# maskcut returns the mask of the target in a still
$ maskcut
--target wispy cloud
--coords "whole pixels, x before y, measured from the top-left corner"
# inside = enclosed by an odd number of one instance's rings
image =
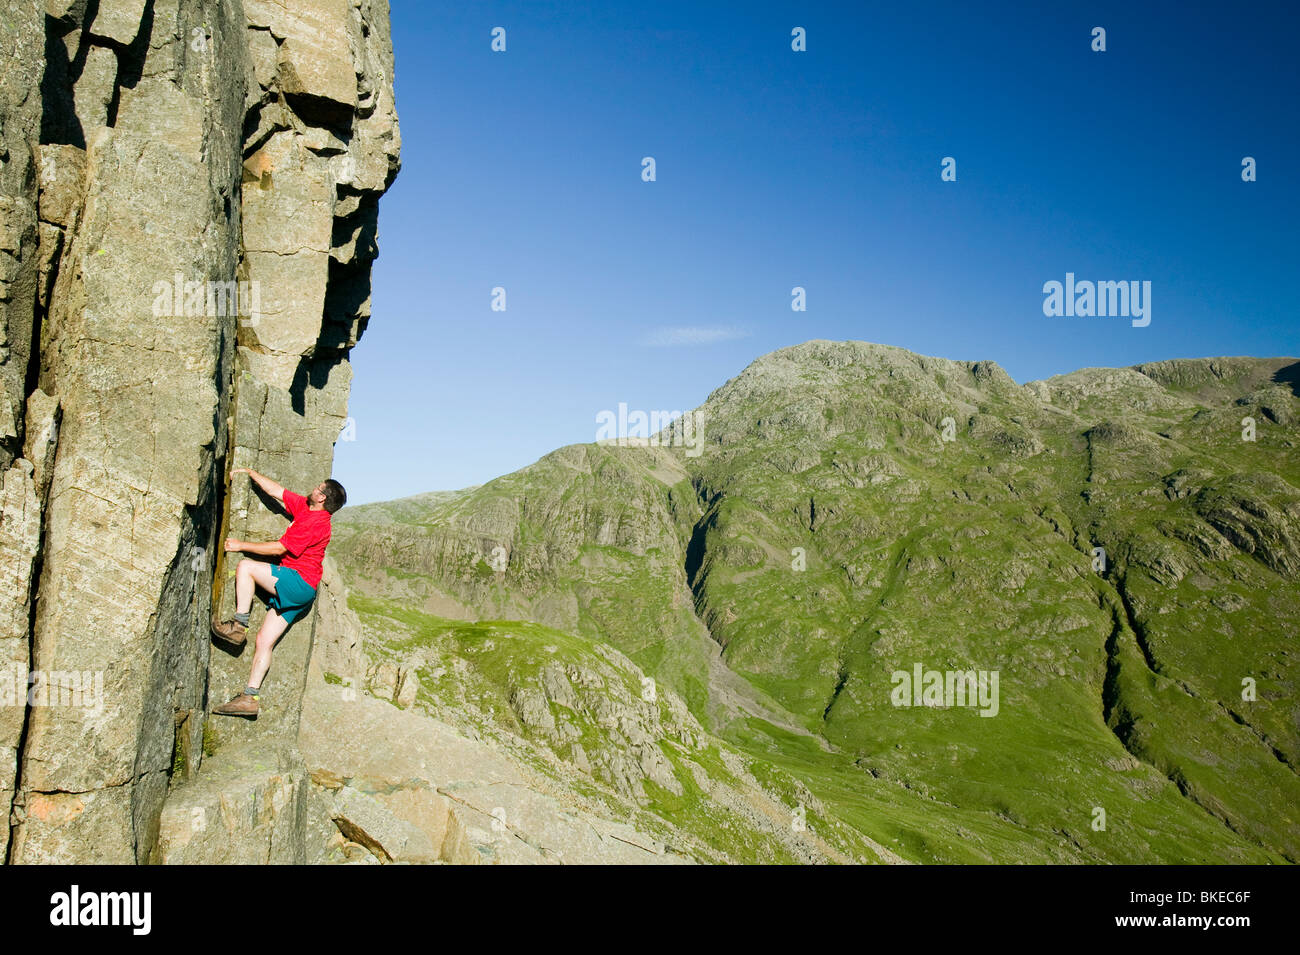
[[[749,335],[747,331],[735,326],[672,326],[657,328],[640,340],[642,345],[653,347],[664,347],[700,345],[743,338]]]

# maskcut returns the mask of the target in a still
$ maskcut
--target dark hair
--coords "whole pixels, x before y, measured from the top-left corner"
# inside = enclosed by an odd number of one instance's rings
[[[333,514],[343,507],[346,502],[347,496],[345,490],[341,484],[333,479],[327,479],[324,483],[324,508],[328,513]]]

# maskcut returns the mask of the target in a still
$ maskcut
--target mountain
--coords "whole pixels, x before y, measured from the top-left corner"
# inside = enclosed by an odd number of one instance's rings
[[[1294,635],[1300,627],[1299,362],[1288,358],[1179,359],[1114,369],[1091,368],[1019,386],[994,361],[958,362],[861,342],[813,341],[761,357],[655,439],[568,446],[480,487],[343,510],[331,546],[375,657],[408,681],[411,704],[552,757],[564,779],[674,823],[704,856],[745,857],[713,823],[720,808],[696,782],[724,755],[761,781],[814,833],[833,833],[842,857],[934,862],[1256,862],[1300,860],[1300,728]],[[621,725],[639,680],[657,689],[664,725]]]

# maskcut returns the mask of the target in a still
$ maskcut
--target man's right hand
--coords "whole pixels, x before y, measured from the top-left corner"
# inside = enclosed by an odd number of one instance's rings
[[[234,475],[245,473],[266,493],[283,505],[284,497],[285,490],[282,486],[251,468],[236,468],[231,471],[232,480]]]

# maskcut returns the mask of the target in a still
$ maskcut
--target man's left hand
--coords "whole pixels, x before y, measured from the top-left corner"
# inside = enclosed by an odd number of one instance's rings
[[[233,537],[225,539],[224,547],[226,552],[235,552],[243,549],[243,542]]]

